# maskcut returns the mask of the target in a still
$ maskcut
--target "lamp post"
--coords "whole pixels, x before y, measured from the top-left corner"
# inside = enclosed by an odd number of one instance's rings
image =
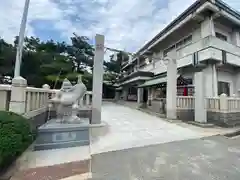
[[[24,39],[25,32],[26,28],[28,12],[30,1],[31,0],[26,0],[25,2],[23,14],[20,27],[19,37],[17,49],[16,58],[14,73],[14,77],[16,77],[20,76],[20,70],[22,58],[22,54]]]

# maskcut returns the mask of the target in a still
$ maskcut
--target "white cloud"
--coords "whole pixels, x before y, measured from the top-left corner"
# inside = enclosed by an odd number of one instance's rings
[[[12,41],[14,36],[18,35],[24,6],[25,0],[9,0],[7,1],[3,1],[1,2],[0,11],[0,37],[2,37],[8,41],[10,42]],[[26,31],[27,35],[34,35],[34,28],[29,24],[34,20],[52,20],[57,22],[58,20],[62,18],[62,11],[59,10],[57,4],[54,3],[48,0],[31,0],[29,11],[28,20],[27,30]]]
[[[96,33],[104,34],[106,38],[106,45],[114,48],[125,49],[129,51],[136,51],[155,35],[172,20],[194,2],[196,0],[123,0],[119,1],[115,0],[89,0],[85,1],[73,0],[31,0],[28,23],[27,30],[27,35],[34,35],[36,28],[30,23],[37,20],[47,20],[52,22],[52,26],[45,28],[54,29],[61,32],[62,37],[68,38],[74,32],[80,35],[85,35],[93,38]],[[25,0],[7,0],[1,2],[0,11],[0,36],[11,42],[14,36],[18,34],[23,7]],[[236,0],[227,0],[225,1],[235,8],[240,9],[240,2]]]

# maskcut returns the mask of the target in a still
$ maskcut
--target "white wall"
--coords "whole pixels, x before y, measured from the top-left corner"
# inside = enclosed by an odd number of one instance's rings
[[[192,33],[192,38],[193,42],[199,41],[201,38],[201,27],[200,26],[196,28]]]
[[[238,29],[234,29],[232,35],[232,43],[237,46],[240,46],[240,30]]]
[[[224,26],[226,25],[221,24],[218,22],[214,22],[215,32],[221,33],[222,34],[226,36],[227,36],[227,42],[232,43],[233,43],[232,36],[232,28],[230,27]]]
[[[215,34],[213,21],[212,17],[206,17],[202,23],[201,24],[201,38],[204,38],[208,36],[212,35],[214,36]]]
[[[208,65],[203,71],[204,72],[205,92],[205,96],[208,97],[213,97],[214,95],[214,81],[213,72],[212,65]]]
[[[216,69],[214,65],[210,64],[208,65],[207,66],[207,67],[202,70],[204,77],[204,86],[205,92],[204,92],[206,97],[213,97],[217,96],[217,80],[215,75],[214,77],[214,70],[216,74]],[[193,76],[193,83],[195,86],[197,82],[195,82],[194,75]],[[190,77],[190,74],[189,75]]]
[[[177,31],[175,32],[166,39],[162,41],[160,45],[158,45],[158,52],[154,55],[161,59],[163,58],[163,51],[167,48],[173,44],[174,44],[185,37],[191,34],[192,34],[192,43],[199,41],[201,38],[201,29],[200,25],[193,24],[189,24],[189,26],[185,26],[181,28]],[[165,65],[163,65],[161,61],[156,61],[155,63],[155,67],[153,66],[153,62],[150,64],[140,69],[142,71],[149,71],[155,73],[153,74],[158,74],[164,72],[166,72],[166,68]]]
[[[166,65],[163,64],[162,61],[157,61],[155,64],[155,68],[154,68],[150,71],[153,72],[155,74],[157,74],[162,73],[167,71],[167,69]]]

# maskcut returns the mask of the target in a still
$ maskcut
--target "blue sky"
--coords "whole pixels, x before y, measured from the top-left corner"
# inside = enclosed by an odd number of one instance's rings
[[[182,12],[196,0],[31,0],[28,19],[27,31],[27,35],[37,36],[44,40],[50,39],[51,38],[58,41],[69,41],[69,37],[75,32],[80,35],[88,36],[91,40],[96,33],[104,34],[106,39],[106,45],[110,47],[128,50],[131,52],[135,52],[162,29],[172,20],[178,16]],[[8,42],[12,42],[14,36],[18,34],[19,28],[24,2],[26,0],[1,0],[0,13],[0,36],[7,40]],[[240,10],[240,0],[223,0],[235,9]]]

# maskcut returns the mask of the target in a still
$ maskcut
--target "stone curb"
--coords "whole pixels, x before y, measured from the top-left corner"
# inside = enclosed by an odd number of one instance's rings
[[[232,137],[240,135],[240,129],[236,130],[236,131],[224,134],[224,136],[231,138]]]
[[[187,124],[189,124],[200,127],[205,128],[210,128],[217,127],[213,124],[209,123],[201,123],[193,121],[186,121]]]

